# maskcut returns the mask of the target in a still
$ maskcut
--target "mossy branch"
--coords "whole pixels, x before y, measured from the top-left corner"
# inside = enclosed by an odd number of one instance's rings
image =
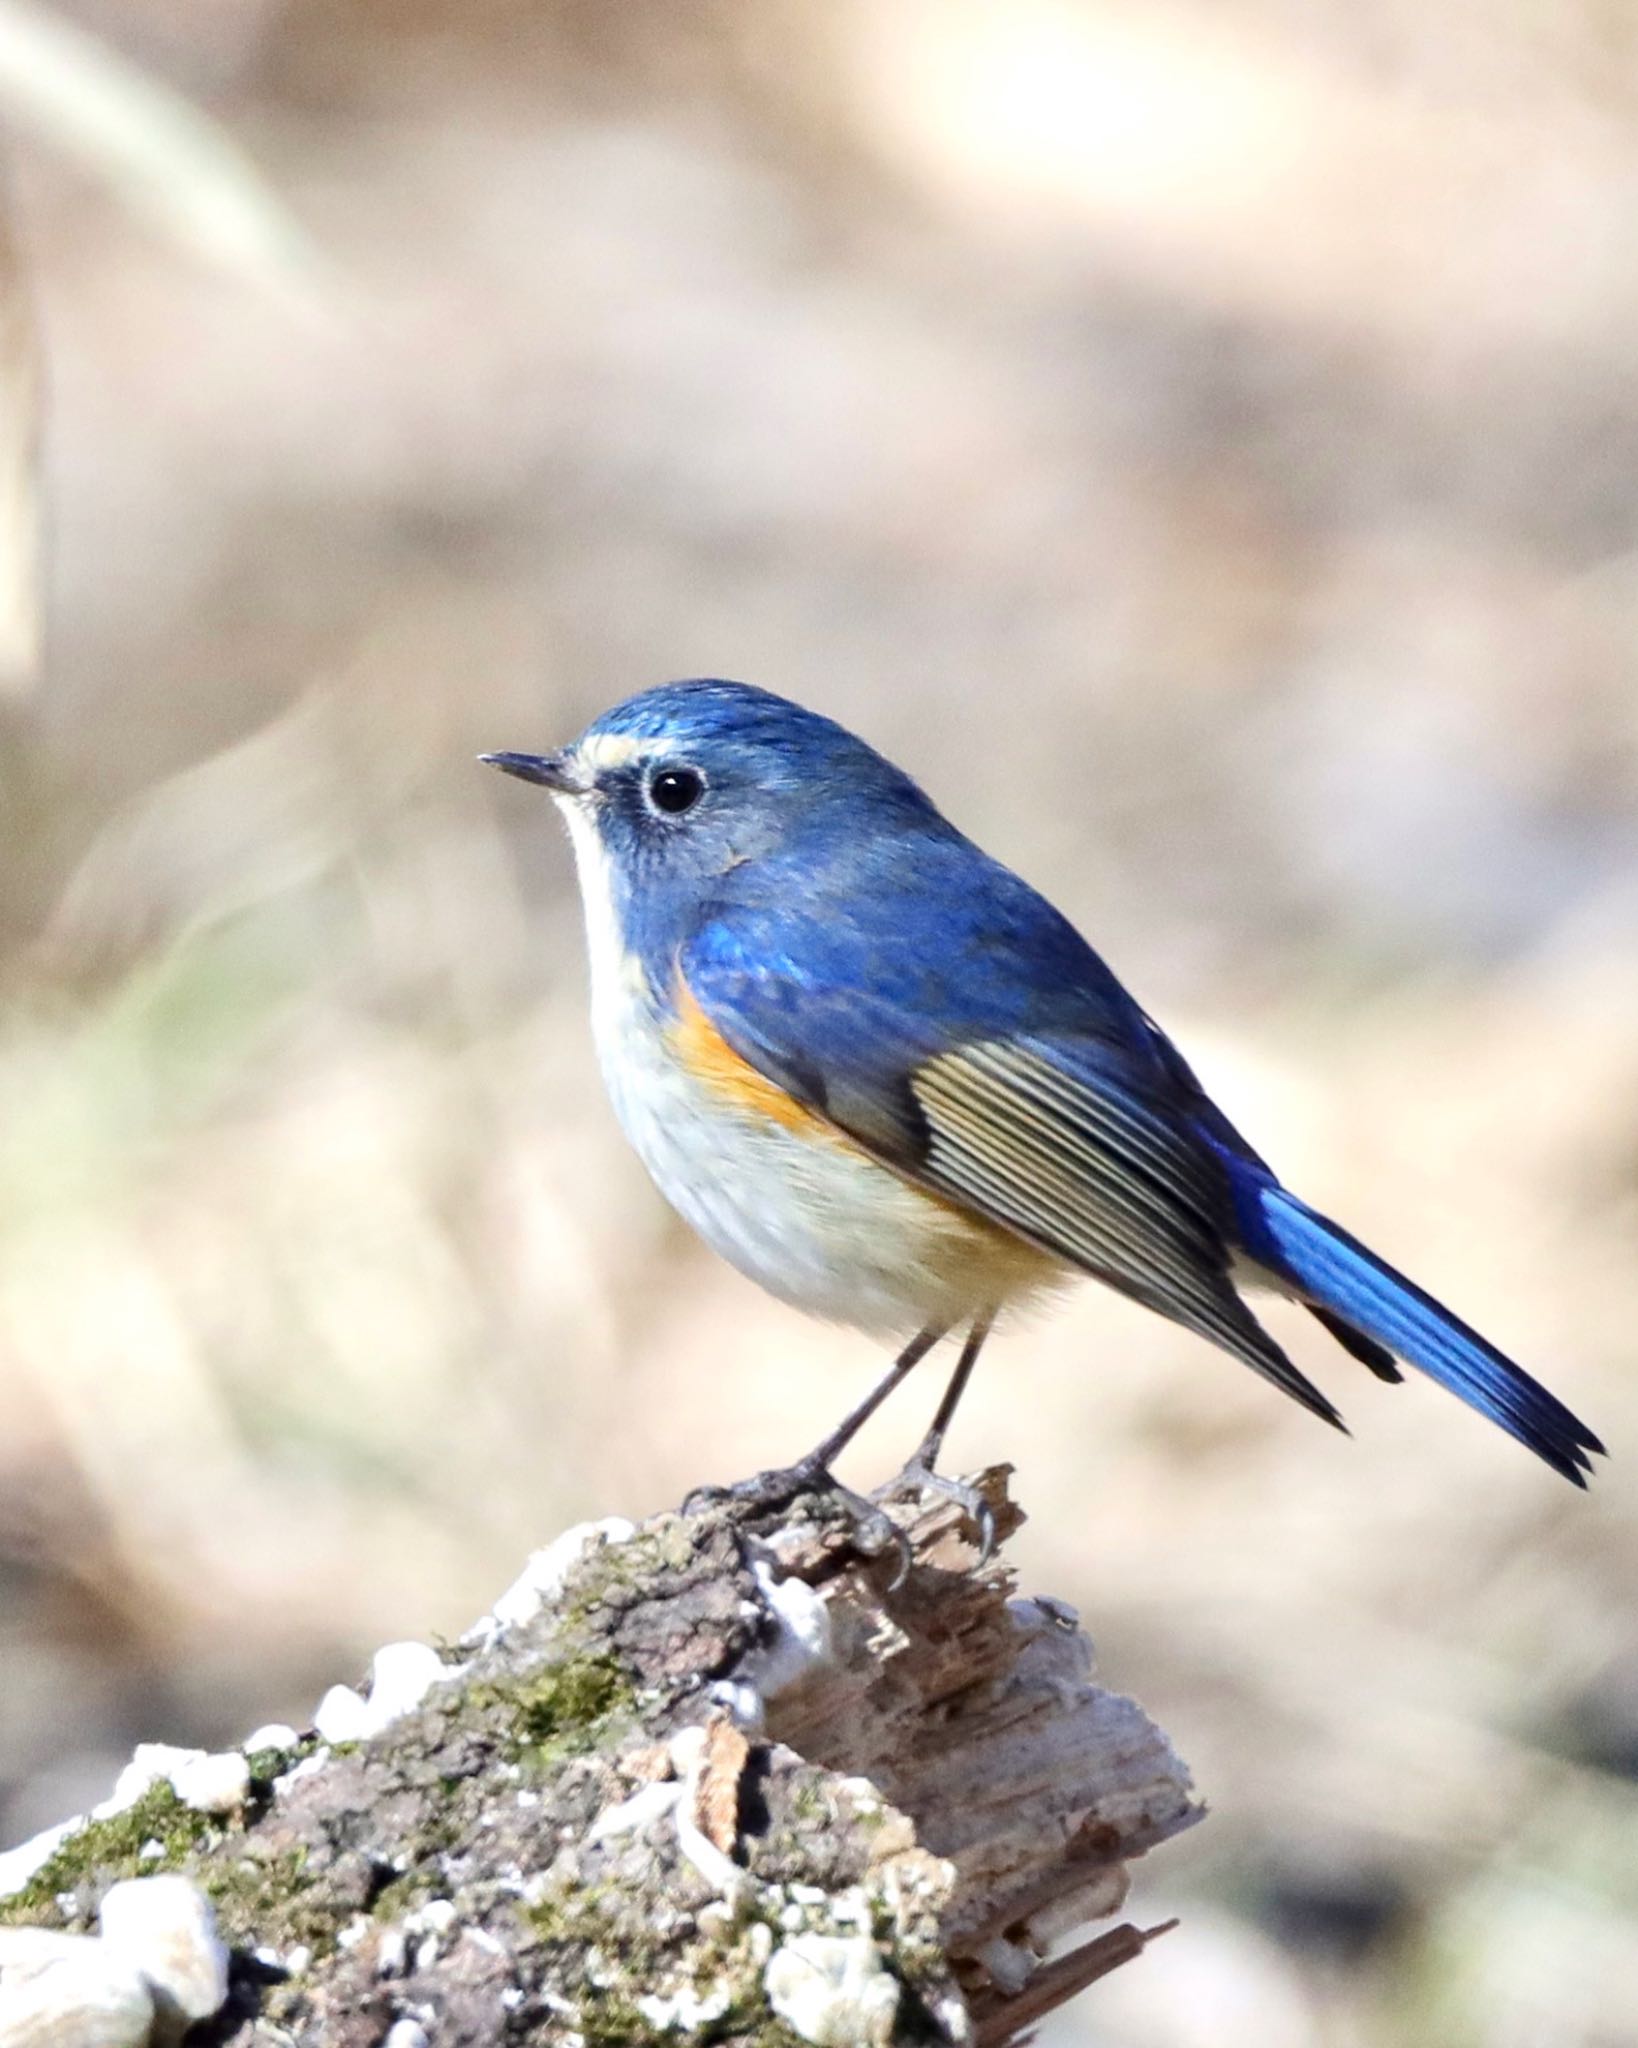
[[[1184,1766],[1138,1707],[1092,1683],[1090,1645],[1061,1604],[1018,1600],[1001,1561],[976,1569],[950,1506],[908,1501],[898,1512],[914,1562],[896,1587],[894,1558],[860,1559],[821,1501],[803,1498],[759,1519],[732,1505],[573,1533],[541,1556],[415,1707],[366,1741],[253,1756],[250,1802],[233,1820],[208,1822],[164,1792],[69,1837],[0,1918],[80,1929],[114,1878],[170,1867],[188,1871],[211,1896],[236,1956],[231,2002],[200,2038],[244,2048],[348,2048],[578,2042],[596,2048],[668,2038],[738,2044],[966,2042],[1000,2048],[1163,1930],[1121,1926],[1074,1945],[1077,1932],[1120,1908],[1130,1860],[1198,1819]],[[1004,1542],[1020,1522],[1000,1467],[982,1477]]]

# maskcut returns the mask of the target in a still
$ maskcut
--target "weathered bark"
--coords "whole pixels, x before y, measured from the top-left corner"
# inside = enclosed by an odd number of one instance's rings
[[[1130,1860],[1199,1818],[1183,1765],[1138,1706],[1091,1683],[1091,1648],[1066,1607],[1018,1599],[999,1559],[975,1571],[954,1508],[917,1500],[900,1509],[913,1561],[897,1587],[895,1556],[860,1559],[822,1502],[804,1499],[760,1516],[728,1504],[563,1540],[463,1646],[422,1703],[366,1742],[253,1760],[255,1792],[240,1821],[208,1822],[169,1803],[75,1835],[6,1916],[82,1928],[112,1877],[168,1866],[189,1871],[210,1894],[239,1957],[230,2004],[202,2037],[247,2048],[405,2044],[634,2043],[673,2037],[742,2044],[964,2041],[999,2048],[1160,1932],[1122,1925],[1044,1961],[1045,1952],[1121,1906]],[[1000,1467],[983,1478],[1004,1540],[1019,1523]]]

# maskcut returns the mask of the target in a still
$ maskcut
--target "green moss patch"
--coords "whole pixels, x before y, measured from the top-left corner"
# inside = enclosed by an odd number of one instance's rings
[[[93,1819],[67,1837],[21,1890],[0,1901],[0,1923],[16,1925],[62,1925],[63,1915],[57,1899],[92,1884],[99,1891],[119,1880],[177,1868],[221,1826],[217,1820],[184,1804],[167,1781],[159,1780],[128,1809],[104,1819]],[[160,1853],[141,1853],[157,1841]]]
[[[497,1710],[505,1723],[514,1759],[539,1772],[548,1771],[567,1759],[594,1750],[614,1719],[633,1710],[636,1697],[629,1678],[614,1659],[596,1654],[544,1666],[514,1681],[483,1681],[469,1688],[467,1702],[481,1714]]]

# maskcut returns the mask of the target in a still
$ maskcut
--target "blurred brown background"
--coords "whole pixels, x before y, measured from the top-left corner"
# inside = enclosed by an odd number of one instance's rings
[[[622,1144],[594,1080],[570,863],[546,804],[472,765],[480,747],[542,748],[637,686],[701,671],[761,680],[856,724],[1081,921],[1282,1171],[1540,1370],[1618,1453],[1585,1500],[1427,1384],[1381,1389],[1299,1317],[1278,1325],[1348,1411],[1356,1441],[1336,1439],[1208,1348],[1094,1291],[991,1348],[953,1452],[1018,1462],[1026,1581],[1083,1603],[1111,1681],[1144,1697],[1195,1767],[1214,1817],[1142,1875],[1137,1914],[1187,1924],[1049,2034],[1106,2048],[1611,2048],[1638,2042],[1638,1510],[1632,1490],[1638,1199],[1638,15],[1606,2],[819,0],[75,0],[0,0],[12,253],[0,320],[11,465],[0,500],[0,1839],[13,1840],[101,1795],[135,1738],[217,1741],[310,1705],[389,1636],[459,1630],[546,1535],[595,1512],[638,1513],[806,1446],[879,1367],[869,1345],[768,1304],[671,1222]],[[849,1470],[882,1478],[920,1431],[931,1384],[873,1429]],[[28,307],[42,353],[41,468],[25,482]],[[43,658],[31,659],[30,528],[45,565]]]

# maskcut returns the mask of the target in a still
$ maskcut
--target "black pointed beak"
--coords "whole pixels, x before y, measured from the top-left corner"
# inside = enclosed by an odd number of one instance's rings
[[[561,753],[539,756],[516,752],[492,752],[479,755],[479,760],[517,778],[542,786],[555,793],[573,795],[585,793],[585,784],[573,771],[566,756]]]

